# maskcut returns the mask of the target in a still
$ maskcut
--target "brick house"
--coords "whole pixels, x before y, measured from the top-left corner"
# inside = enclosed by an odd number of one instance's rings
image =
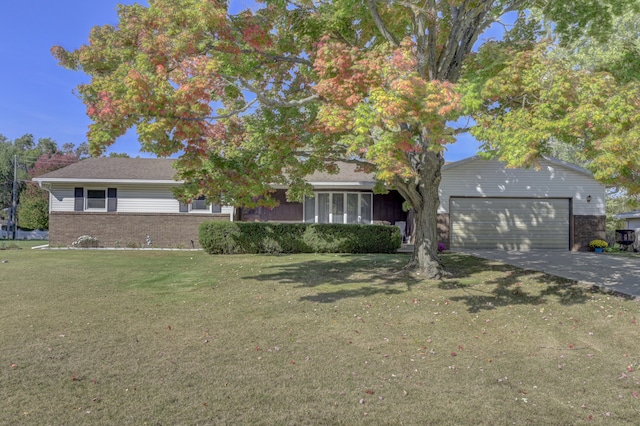
[[[286,201],[286,187],[274,187],[274,196],[281,202],[278,207],[249,209],[238,207],[213,205],[201,199],[185,206],[176,200],[171,189],[181,184],[174,180],[173,159],[91,158],[33,179],[50,192],[50,245],[67,247],[81,235],[91,235],[97,238],[102,246],[198,247],[197,227],[204,220],[347,223],[388,223],[411,229],[412,214],[403,210],[403,199],[395,189],[385,194],[374,194],[374,175],[357,172],[352,164],[341,164],[339,174],[315,173],[306,179],[314,187],[314,195],[301,202]],[[493,248],[513,250],[544,249],[587,250],[589,240],[605,237],[605,187],[593,179],[589,172],[577,166],[550,158],[542,158],[537,169],[506,169],[502,163],[472,157],[443,166],[438,215],[439,240],[447,247],[455,249],[466,248]]]

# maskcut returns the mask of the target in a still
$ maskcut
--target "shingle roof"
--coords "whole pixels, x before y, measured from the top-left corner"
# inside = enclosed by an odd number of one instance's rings
[[[338,163],[339,170],[339,174],[331,174],[324,172],[316,172],[306,177],[306,181],[310,183],[329,182],[375,182],[375,178],[373,173],[356,172],[356,165],[349,163],[342,163]]]
[[[173,181],[176,171],[172,167],[175,160],[171,159],[102,157],[89,158],[60,169],[41,175],[33,180],[41,182],[66,180],[73,181],[102,180],[111,180],[115,181],[130,180],[153,181]],[[324,172],[317,172],[308,176],[307,181],[311,183],[370,183],[375,181],[374,174],[368,173],[356,172],[356,165],[348,163],[338,163],[340,171],[337,175]]]
[[[45,174],[36,178],[35,181],[59,180],[57,179],[83,180],[87,179],[96,180],[161,180],[166,181],[173,180],[176,171],[172,166],[175,160],[171,159],[145,158],[125,158],[98,157],[94,158],[88,158],[68,166]]]

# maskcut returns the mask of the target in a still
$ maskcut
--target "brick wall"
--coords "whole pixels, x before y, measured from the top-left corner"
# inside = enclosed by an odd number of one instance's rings
[[[449,214],[438,214],[437,219],[437,227],[438,243],[442,243],[448,251],[450,247],[450,218]]]
[[[606,216],[584,215],[573,216],[573,232],[572,251],[589,251],[589,242],[594,239],[606,240]]]
[[[201,222],[215,220],[229,220],[229,214],[210,214],[206,215],[192,214],[111,213],[67,212],[51,212],[49,222],[49,246],[70,246],[80,235],[90,235],[98,239],[100,247],[127,247],[186,248],[200,248],[198,237],[198,227]],[[147,235],[151,240],[151,246],[146,245]]]

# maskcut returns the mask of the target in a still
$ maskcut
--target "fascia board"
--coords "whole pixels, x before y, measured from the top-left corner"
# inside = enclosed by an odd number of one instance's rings
[[[613,215],[614,218],[618,220],[631,219],[633,219],[640,218],[640,211],[632,211],[630,212],[625,212]]]
[[[71,183],[75,184],[92,183],[117,184],[147,184],[170,185],[179,185],[185,182],[184,181],[166,180],[121,179],[88,179],[66,178],[48,178],[44,179],[38,178],[33,178],[32,181],[40,183]]]
[[[309,184],[315,189],[372,189],[376,186],[374,182],[306,182]],[[288,189],[289,187],[285,185],[270,185],[274,189]]]

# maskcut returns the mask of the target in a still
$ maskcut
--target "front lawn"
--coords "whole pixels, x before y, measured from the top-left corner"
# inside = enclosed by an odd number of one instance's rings
[[[23,249],[0,251],[0,313],[0,424],[417,424],[574,424],[579,423],[636,424],[640,414],[640,335],[638,302],[595,292],[549,276],[459,254],[447,254],[442,257],[455,276],[442,282],[421,281],[400,272],[408,257],[401,255],[362,255],[212,256],[199,252],[136,251],[44,251]]]

